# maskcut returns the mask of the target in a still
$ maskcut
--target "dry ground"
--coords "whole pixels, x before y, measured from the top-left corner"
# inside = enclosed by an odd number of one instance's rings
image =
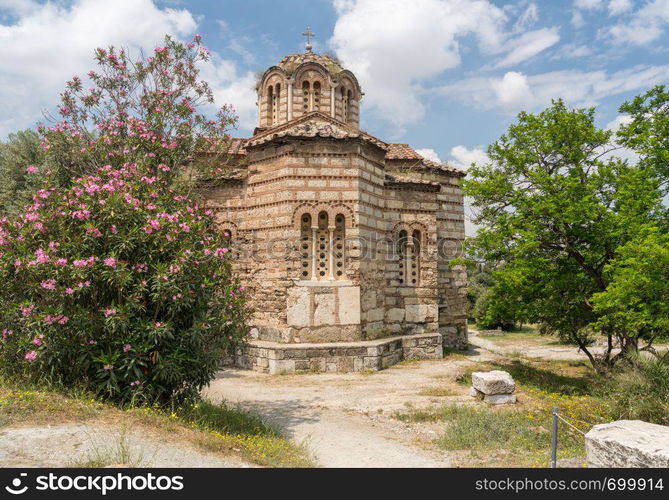
[[[588,368],[578,363],[581,358],[574,347],[546,344],[550,339],[532,339],[504,348],[473,334],[469,351],[447,355],[446,359],[403,362],[384,371],[342,374],[318,374],[314,373],[274,376],[236,369],[224,369],[205,392],[208,398],[233,402],[257,412],[270,422],[286,431],[289,437],[308,448],[320,465],[327,467],[432,467],[455,466],[502,466],[514,463],[512,452],[501,450],[480,456],[476,453],[443,450],[436,444],[444,430],[443,420],[421,417],[453,404],[461,404],[486,407],[470,398],[467,384],[458,382],[462,375],[477,369],[491,369],[489,363],[510,363],[514,353],[530,351],[533,358],[575,360],[573,368],[566,360],[563,368],[579,376]],[[536,397],[525,393],[521,385],[518,390],[519,402],[513,410],[536,409]],[[402,418],[402,413],[418,417]],[[508,409],[489,408],[494,412]]]

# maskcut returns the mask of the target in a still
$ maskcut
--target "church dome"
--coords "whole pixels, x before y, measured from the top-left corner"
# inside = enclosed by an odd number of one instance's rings
[[[278,64],[267,69],[259,79],[256,88],[258,96],[259,129],[268,129],[313,112],[320,112],[355,128],[359,128],[359,103],[363,95],[357,80],[352,72],[344,68],[340,62],[333,57],[313,52],[309,37],[314,36],[307,28],[308,39],[305,52],[287,55]]]
[[[314,62],[326,68],[331,74],[335,75],[344,70],[339,61],[332,57],[315,53],[307,50],[307,52],[287,55],[278,63],[278,67],[282,68],[286,73],[291,74],[294,72],[297,67],[304,63],[310,62]]]

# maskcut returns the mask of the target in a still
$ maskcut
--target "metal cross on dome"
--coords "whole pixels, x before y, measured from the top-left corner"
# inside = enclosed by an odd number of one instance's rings
[[[311,52],[313,47],[311,43],[311,38],[316,36],[313,32],[312,32],[310,27],[308,26],[305,32],[301,34],[307,38],[307,42],[305,47],[308,52]]]

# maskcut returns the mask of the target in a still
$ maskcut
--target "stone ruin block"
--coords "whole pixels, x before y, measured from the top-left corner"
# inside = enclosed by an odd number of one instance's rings
[[[585,435],[585,441],[588,467],[665,468],[669,467],[669,427],[650,423],[638,420],[620,420],[609,423],[596,425]]]
[[[486,395],[511,394],[515,391],[515,383],[510,374],[504,371],[496,370],[486,372],[472,372],[472,386],[478,391]]]

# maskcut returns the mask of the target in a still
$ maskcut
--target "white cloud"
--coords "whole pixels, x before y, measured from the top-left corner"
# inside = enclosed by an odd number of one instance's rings
[[[97,46],[121,45],[134,54],[141,49],[148,51],[161,42],[164,34],[169,33],[179,38],[191,37],[198,23],[187,9],[157,7],[152,0],[117,0],[111,3],[92,0],[54,1],[43,3],[0,0],[0,99],[4,103],[0,115],[0,138],[9,132],[32,126],[42,118],[42,110],[54,108],[67,80],[76,74],[83,75],[95,66],[93,51]],[[217,77],[209,82],[222,100],[240,106],[230,98],[249,98],[238,89],[248,75],[238,75],[231,63],[223,61],[213,53],[214,66],[222,66],[212,73]]]
[[[631,149],[622,147],[613,151],[602,157],[604,159],[611,157],[616,157],[627,160],[630,164],[636,163],[639,159],[639,155]],[[612,120],[606,124],[605,128],[614,132],[617,132],[621,126],[626,125],[632,122],[632,118],[630,115],[622,114],[623,115],[618,115]]]
[[[559,41],[559,28],[551,27],[527,32],[511,40],[505,45],[505,49],[510,51],[507,55],[494,66],[498,68],[511,66],[524,61],[534,56],[555,44]]]
[[[587,10],[596,10],[602,8],[604,4],[603,0],[574,0],[574,7],[578,9]]]
[[[598,33],[599,37],[613,42],[619,44],[627,44],[639,46],[648,44],[656,40],[663,34],[666,27],[669,23],[669,0],[653,0],[643,5],[641,8],[625,17],[618,24],[604,28]]]
[[[490,83],[497,102],[503,107],[509,107],[514,108],[526,102],[533,100],[532,92],[528,84],[527,77],[521,73],[515,72],[508,72],[500,79],[491,79]]]
[[[632,122],[632,118],[630,115],[622,114],[623,115],[618,115],[611,121],[606,124],[605,128],[614,132],[617,132],[621,126],[626,125]]]
[[[394,124],[400,126],[420,120],[425,115],[425,108],[420,98],[423,91],[421,82],[460,64],[459,37],[474,35],[481,50],[491,53],[499,50],[506,38],[502,29],[507,17],[502,10],[486,0],[333,0],[338,16],[330,43],[346,67],[355,73],[366,93],[365,106],[383,117],[391,117]]]
[[[486,152],[481,147],[477,147],[470,149],[463,145],[453,146],[450,152],[451,158],[448,163],[460,169],[467,170],[473,162],[480,166],[489,162],[490,160]]]
[[[556,71],[529,76],[516,72],[507,72],[502,78],[469,78],[441,88],[437,92],[449,97],[467,101],[482,109],[499,109],[513,114],[521,110],[533,111],[549,105],[552,98],[562,97],[568,103],[575,106],[593,106],[605,97],[639,89],[644,89],[669,80],[669,65],[659,66],[648,66],[640,65],[625,70],[609,73],[603,70],[588,72],[577,70]]]
[[[562,59],[568,59],[584,57],[592,55],[594,51],[591,46],[571,43],[562,45],[555,51],[551,57],[551,59],[557,60]]]
[[[572,26],[577,29],[581,28],[585,25],[585,21],[581,12],[579,11],[574,11],[572,15],[571,22]]]
[[[531,26],[536,23],[539,17],[539,11],[537,5],[534,3],[530,3],[519,17],[515,24],[514,29],[516,31],[523,31]]]
[[[440,163],[442,162],[438,154],[434,149],[428,148],[424,148],[420,149],[415,149],[416,152],[428,160],[429,160]]]
[[[632,9],[633,7],[633,0],[611,0],[608,5],[609,15],[614,16],[619,15]]]

